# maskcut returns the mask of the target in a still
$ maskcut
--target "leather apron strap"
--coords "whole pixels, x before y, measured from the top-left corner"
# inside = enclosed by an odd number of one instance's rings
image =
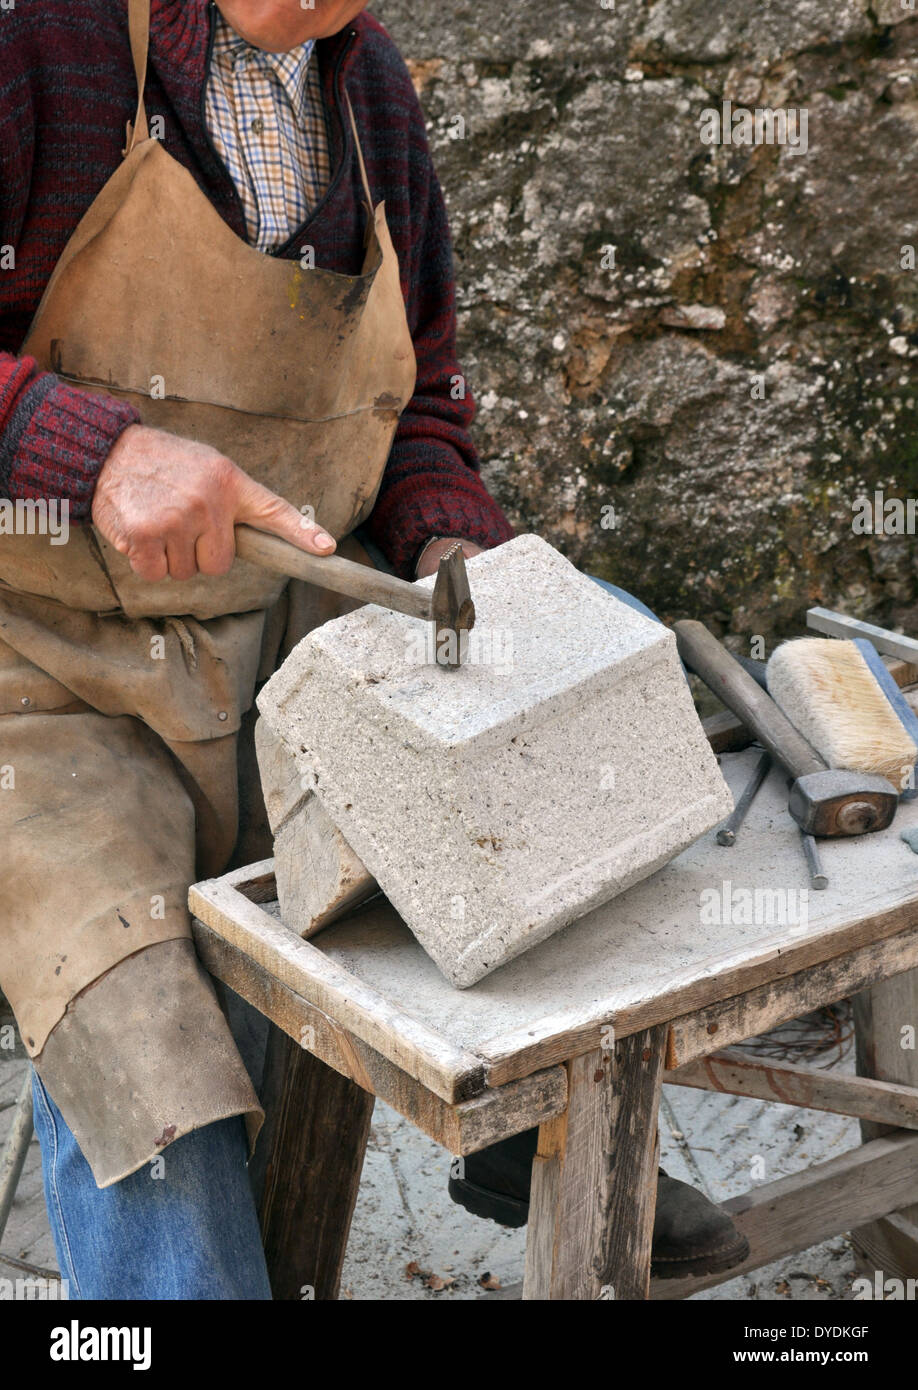
[[[130,154],[136,143],[148,139],[149,135],[144,99],[144,93],[148,60],[151,0],[128,0],[128,8],[130,43],[138,92],[138,105],[134,121],[126,122],[126,145],[122,152],[125,157]]]
[[[122,152],[125,157],[130,154],[135,144],[150,137],[144,99],[145,86],[148,61],[151,0],[128,0],[129,35],[138,93],[138,103],[134,121],[126,123],[126,145]],[[349,95],[345,89],[345,96],[351,128],[353,133],[363,189],[369,214],[372,219],[374,205],[358,131]]]
[[[369,217],[371,222],[374,215],[374,205],[361,145],[352,106],[349,95],[345,88],[345,96],[351,127],[353,133],[363,188]]]

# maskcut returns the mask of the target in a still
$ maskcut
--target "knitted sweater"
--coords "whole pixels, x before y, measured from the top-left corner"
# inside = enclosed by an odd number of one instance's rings
[[[117,436],[138,417],[131,406],[115,398],[77,391],[17,353],[50,275],[77,223],[120,162],[126,122],[137,104],[124,0],[21,0],[0,15],[0,496],[68,499],[72,521],[88,520],[96,478]],[[377,502],[367,527],[370,535],[399,573],[409,575],[419,550],[434,535],[459,535],[489,548],[511,537],[512,529],[480,479],[478,459],[468,431],[475,407],[470,392],[453,400],[453,382],[461,373],[455,354],[455,308],[451,245],[443,200],[428,148],[422,114],[405,64],[381,24],[364,12],[340,33],[316,45],[328,118],[332,177],[326,198],[278,254],[293,258],[306,237],[319,267],[356,274],[362,261],[362,192],[353,140],[341,109],[345,82],[354,108],[375,201],[385,200],[418,367],[415,394],[401,417]],[[148,116],[163,115],[165,149],[188,169],[223,219],[242,237],[246,235],[240,199],[206,132],[203,107],[213,16],[211,0],[152,0],[150,58],[146,97]]]

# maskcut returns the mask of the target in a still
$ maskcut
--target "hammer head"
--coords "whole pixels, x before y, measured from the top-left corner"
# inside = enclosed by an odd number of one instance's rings
[[[836,837],[857,835],[886,828],[891,822],[898,804],[898,792],[884,777],[839,769],[828,769],[803,775],[791,787],[788,805],[789,812],[805,832],[818,837]]]
[[[475,623],[475,608],[471,597],[462,543],[456,541],[441,557],[432,596],[431,610],[436,632],[435,646],[437,663],[447,669],[458,669],[465,654],[467,643],[465,635]]]

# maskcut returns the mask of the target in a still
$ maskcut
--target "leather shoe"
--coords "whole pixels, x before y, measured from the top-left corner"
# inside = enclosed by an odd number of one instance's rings
[[[743,1262],[749,1254],[749,1244],[723,1210],[694,1188],[659,1170],[650,1273],[657,1278],[672,1278],[726,1271]],[[532,1162],[536,1151],[538,1130],[532,1129],[464,1158],[464,1176],[449,1178],[449,1196],[472,1214],[509,1227],[525,1226],[528,1217]]]

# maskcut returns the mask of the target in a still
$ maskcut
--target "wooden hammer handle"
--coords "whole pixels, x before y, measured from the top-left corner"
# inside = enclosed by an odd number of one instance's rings
[[[305,551],[278,537],[243,524],[235,527],[237,556],[262,567],[369,603],[374,603],[418,618],[432,620],[432,592],[370,567],[333,555],[323,557]]]
[[[825,771],[828,766],[767,693],[720,642],[699,621],[681,620],[674,624],[679,653],[686,665],[701,678],[713,693],[753,732],[764,747],[796,779],[811,773]]]

